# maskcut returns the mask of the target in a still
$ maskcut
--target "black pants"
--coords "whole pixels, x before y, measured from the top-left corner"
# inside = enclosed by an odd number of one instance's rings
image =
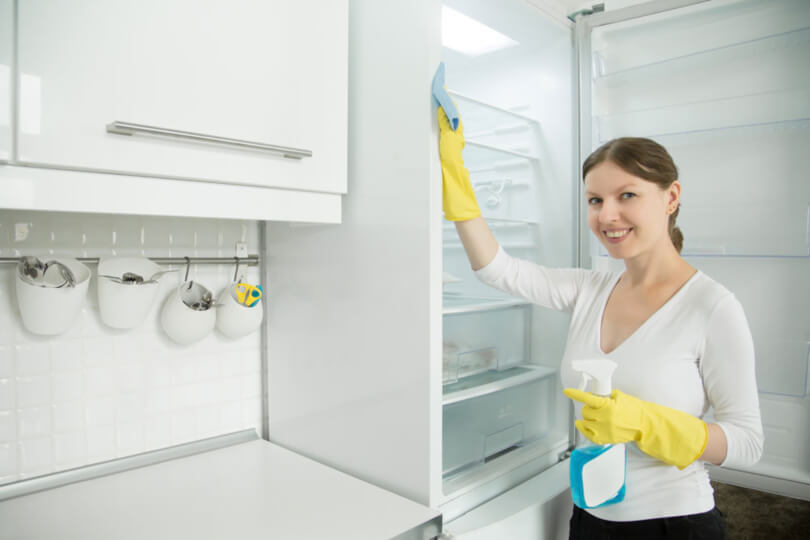
[[[695,540],[727,540],[728,536],[724,517],[716,508],[706,513],[664,518],[625,522],[615,522],[600,519],[575,506],[570,522],[569,540],[619,540],[636,538],[649,540],[662,539]]]

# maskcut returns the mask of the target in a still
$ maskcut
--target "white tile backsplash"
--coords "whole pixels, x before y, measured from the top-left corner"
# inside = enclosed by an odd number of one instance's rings
[[[87,443],[85,434],[81,431],[76,431],[72,432],[55,434],[53,438],[53,453],[55,465],[59,467],[69,468],[83,465],[87,463]]]
[[[8,378],[14,376],[14,361],[13,348],[5,345],[0,345],[0,379]]]
[[[94,462],[105,461],[116,457],[116,435],[115,426],[111,424],[110,425],[90,426],[86,429],[87,442],[88,460]]]
[[[51,366],[53,373],[57,373],[70,372],[75,373],[80,372],[83,368],[83,362],[82,358],[83,352],[83,342],[80,340],[53,340],[50,344]]]
[[[52,407],[53,421],[53,433],[61,433],[79,430],[84,430],[86,426],[85,410],[83,404],[79,401],[74,401],[57,404]]]
[[[12,378],[4,378],[0,380],[0,410],[8,410],[16,408],[16,389],[15,380]]]
[[[53,450],[52,437],[31,438],[24,438],[18,444],[19,471],[22,477],[27,477],[45,474],[53,469]]]
[[[16,415],[13,411],[7,410],[5,411],[0,411],[0,443],[6,443],[16,441],[17,437],[17,432],[16,423],[17,425]]]
[[[18,478],[19,470],[17,456],[16,443],[0,443],[0,480],[4,483],[11,482]]]
[[[14,265],[0,265],[0,484],[244,429],[261,429],[261,344],[259,331],[235,341],[215,332],[196,344],[181,347],[165,337],[158,320],[163,299],[183,280],[185,265],[173,265],[180,271],[163,276],[159,297],[143,324],[133,330],[115,330],[105,326],[99,316],[95,279],[93,275],[84,307],[71,328],[61,335],[47,337],[32,335],[22,326],[14,288]],[[82,257],[117,256],[204,256],[233,257],[235,242],[247,242],[251,254],[258,251],[258,223],[248,221],[216,220],[6,211],[0,211],[0,231],[13,230],[15,223],[30,223],[30,234],[23,242],[16,242],[11,234],[0,234],[0,257],[17,257],[23,254]],[[219,265],[193,265],[188,275],[217,293],[233,279],[233,264]],[[258,282],[258,268],[240,268],[250,282]]]
[[[16,346],[16,376],[28,376],[48,374],[50,370],[50,351],[47,343],[35,343],[33,344]]]
[[[56,404],[63,402],[77,402],[81,401],[84,395],[84,386],[83,373],[80,371],[72,371],[70,372],[54,372],[51,377],[51,393],[52,402]]]
[[[53,431],[52,414],[51,406],[43,406],[45,407],[17,409],[18,425],[18,436],[21,441],[31,438],[37,438],[51,435]]]
[[[17,376],[16,381],[17,407],[24,408],[39,406],[46,406],[50,404],[51,400],[50,377],[46,375],[38,375],[40,376],[25,377]]]

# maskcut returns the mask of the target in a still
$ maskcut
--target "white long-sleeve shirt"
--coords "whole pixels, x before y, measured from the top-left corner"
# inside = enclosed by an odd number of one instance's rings
[[[762,455],[763,437],[755,375],[753,342],[741,304],[729,290],[699,271],[658,310],[614,350],[606,354],[601,349],[601,320],[608,298],[621,274],[580,269],[550,269],[510,256],[500,248],[494,260],[475,274],[486,284],[539,305],[572,313],[565,352],[561,365],[562,385],[577,388],[581,376],[571,368],[573,360],[608,357],[619,365],[613,375],[613,387],[633,396],[702,417],[711,405],[714,418],[726,435],[728,448],[723,466],[741,466],[754,464]],[[628,521],[702,513],[714,508],[713,490],[703,463],[698,460],[681,471],[645,454],[633,443],[627,443],[626,497],[622,502],[586,511],[600,518],[615,521]],[[581,418],[581,405],[577,405],[577,416]]]

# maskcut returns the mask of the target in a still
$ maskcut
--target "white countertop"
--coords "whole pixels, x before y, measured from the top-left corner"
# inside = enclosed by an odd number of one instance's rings
[[[256,440],[14,498],[0,502],[0,539],[50,540],[57,539],[109,540],[116,539],[327,539],[378,540],[392,538],[429,538],[440,532],[440,514],[436,511],[362,481],[263,440]]]

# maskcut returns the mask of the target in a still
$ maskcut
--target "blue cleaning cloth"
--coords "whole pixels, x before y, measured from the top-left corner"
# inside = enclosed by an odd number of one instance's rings
[[[458,111],[455,105],[445,88],[445,67],[443,62],[440,62],[433,79],[432,84],[432,94],[434,99],[442,108],[447,116],[452,129],[455,131],[458,127],[460,119]]]

